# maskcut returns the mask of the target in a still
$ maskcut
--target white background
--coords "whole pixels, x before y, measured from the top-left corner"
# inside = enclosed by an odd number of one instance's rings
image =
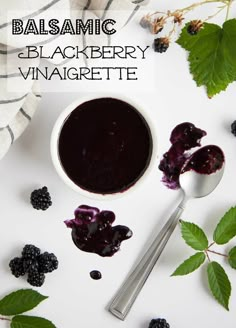
[[[114,201],[94,201],[80,196],[63,184],[53,168],[50,156],[49,145],[51,130],[58,115],[68,105],[83,93],[44,93],[40,107],[24,135],[15,143],[10,151],[0,164],[1,234],[0,256],[1,260],[0,270],[1,284],[0,297],[16,289],[30,287],[24,278],[17,279],[9,273],[8,263],[11,258],[19,255],[24,244],[33,243],[45,251],[54,252],[58,257],[60,264],[58,270],[47,275],[44,285],[37,290],[50,298],[29,313],[49,318],[59,328],[90,328],[94,327],[103,328],[147,328],[150,320],[156,317],[165,317],[173,328],[225,327],[230,328],[235,327],[236,293],[236,271],[230,268],[226,261],[219,259],[225,268],[232,283],[232,291],[229,313],[213,299],[207,287],[206,264],[196,272],[184,277],[169,277],[180,263],[194,252],[183,241],[177,228],[124,323],[105,310],[111,299],[154,233],[158,231],[177,205],[181,196],[180,191],[170,191],[160,183],[161,173],[158,169],[158,164],[162,154],[169,148],[169,136],[172,129],[179,123],[188,121],[207,131],[207,136],[203,140],[203,145],[215,143],[224,149],[226,160],[226,170],[222,181],[215,191],[206,198],[190,201],[182,217],[185,220],[195,222],[203,227],[211,240],[213,231],[218,221],[228,209],[236,204],[235,180],[236,174],[236,139],[230,132],[230,124],[236,119],[235,102],[235,83],[228,87],[227,92],[223,92],[212,99],[208,99],[204,88],[197,88],[189,73],[185,51],[175,44],[164,55],[155,54],[155,64],[149,70],[155,70],[157,78],[154,93],[129,93],[130,97],[144,106],[155,124],[158,137],[158,158],[151,176],[141,188],[129,195]],[[97,255],[82,252],[75,247],[70,236],[70,230],[64,225],[63,220],[73,218],[73,210],[82,203],[114,211],[116,215],[116,224],[125,224],[133,230],[133,237],[122,244],[121,251],[110,258],[102,258]],[[31,207],[29,200],[31,191],[46,184],[52,196],[53,206],[45,212],[38,212]],[[135,19],[132,27],[140,33],[147,44],[154,38],[140,28]],[[89,272],[96,268],[102,272],[103,277],[99,282],[90,279]],[[236,243],[235,239],[229,245],[218,247],[219,251],[226,252]],[[171,0],[162,5],[155,7],[161,10],[171,9]],[[8,322],[1,321],[0,327],[9,327]],[[125,29],[116,37],[122,39]],[[183,6],[192,2],[182,1]],[[212,256],[212,260],[219,258]],[[235,7],[232,13],[236,13]]]

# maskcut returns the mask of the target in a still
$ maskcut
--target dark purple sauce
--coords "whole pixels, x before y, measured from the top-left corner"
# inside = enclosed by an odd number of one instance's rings
[[[193,170],[198,173],[203,174],[211,174],[221,169],[224,163],[224,154],[222,150],[217,146],[213,145],[210,145],[203,147],[192,154],[188,161],[186,163],[183,167],[181,171],[181,173],[183,173],[187,171]]]
[[[90,272],[90,277],[95,280],[98,280],[102,278],[102,276],[101,272],[97,270],[94,270]]]
[[[82,188],[91,192],[105,194],[121,192],[127,189],[135,183],[143,174],[149,164],[152,152],[152,139],[150,130],[144,118],[134,107],[123,101],[111,98],[99,98],[84,103],[78,106],[67,118],[61,130],[58,145],[59,157],[64,170],[70,179],[77,185]]]
[[[186,122],[176,126],[171,134],[170,141],[172,145],[169,150],[169,151],[164,154],[162,159],[159,165],[159,169],[164,173],[162,180],[167,187],[171,189],[177,189],[180,187],[179,182],[179,176],[182,168],[187,159],[190,157],[189,150],[193,148],[201,145],[200,142],[201,138],[205,136],[206,132],[200,129],[195,127],[192,123]]]
[[[87,252],[96,253],[99,255],[104,257],[111,256],[119,250],[122,241],[128,239],[132,236],[132,231],[127,227],[122,225],[112,226],[112,224],[115,220],[115,214],[110,211],[102,211],[100,212],[98,208],[92,207],[85,205],[81,205],[74,211],[75,218],[71,220],[66,220],[65,223],[67,227],[72,228],[72,237],[73,241],[77,247],[83,251]]]

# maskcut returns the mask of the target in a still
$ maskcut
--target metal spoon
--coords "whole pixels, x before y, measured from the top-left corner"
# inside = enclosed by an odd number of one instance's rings
[[[211,174],[200,174],[192,170],[190,170],[180,174],[180,183],[183,194],[182,200],[174,212],[153,241],[151,245],[136,266],[131,272],[124,282],[112,301],[109,307],[109,311],[119,319],[124,320],[152,270],[154,266],[161,254],[166,244],[175,228],[188,200],[192,198],[200,198],[208,195],[214,190],[219,183],[223,175],[224,169],[224,162],[219,170]],[[190,158],[187,163],[192,159]]]

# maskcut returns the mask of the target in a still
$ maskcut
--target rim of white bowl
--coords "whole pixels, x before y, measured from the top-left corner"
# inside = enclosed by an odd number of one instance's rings
[[[157,159],[157,138],[155,128],[149,116],[144,108],[144,106],[137,103],[133,99],[128,97],[121,94],[111,93],[110,92],[104,93],[99,92],[88,95],[82,96],[67,106],[59,115],[56,121],[52,130],[50,144],[51,156],[54,167],[57,173],[64,183],[69,187],[78,193],[91,199],[98,200],[111,200],[119,198],[131,193],[141,186],[144,181],[149,176],[152,169]],[[66,173],[61,164],[58,151],[58,140],[60,133],[62,127],[66,119],[70,114],[73,110],[83,103],[92,100],[100,98],[112,98],[120,100],[125,102],[129,104],[135,108],[143,117],[149,127],[152,140],[152,151],[149,163],[144,172],[133,185],[132,185],[126,190],[119,192],[112,193],[102,194],[91,192],[80,187],[71,180]]]

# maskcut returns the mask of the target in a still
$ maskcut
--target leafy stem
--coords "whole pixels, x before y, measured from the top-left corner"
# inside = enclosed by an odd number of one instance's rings
[[[230,19],[230,10],[232,5],[236,3],[236,0],[194,0],[198,2],[195,2],[183,8],[176,8],[169,10],[154,11],[143,16],[140,22],[141,27],[147,29],[154,35],[159,34],[153,41],[153,47],[155,52],[160,53],[166,52],[172,42],[175,42],[188,52],[188,60],[191,74],[198,87],[205,86],[209,100],[222,91],[225,91],[229,84],[236,81],[236,62],[235,58],[236,46],[236,17]],[[215,7],[210,15],[204,15],[203,17],[188,20],[188,14],[194,10],[210,4]],[[221,12],[224,17],[226,11],[226,17],[222,19],[223,24],[210,23],[217,15],[217,18]],[[186,23],[184,27],[182,26],[186,19]]]
[[[214,250],[210,249],[214,244],[223,245],[229,242],[232,238],[236,237],[236,207],[231,207],[220,220],[215,229],[213,235],[213,241],[209,244],[207,236],[201,227],[193,223],[180,220],[181,234],[187,245],[198,252],[196,252],[178,266],[176,270],[173,272],[172,276],[181,276],[186,275],[195,271],[202,266],[206,259],[208,259],[207,270],[208,284],[212,294],[219,303],[227,310],[229,310],[229,301],[231,293],[231,284],[227,275],[223,267],[217,262],[211,260],[209,255],[212,254],[222,256],[227,259],[228,264],[234,269],[236,269],[236,246],[231,249],[227,255]]]
[[[28,327],[35,328],[56,328],[54,324],[50,321],[44,318],[28,315],[23,315],[23,313],[28,311],[34,308],[43,301],[49,297],[42,295],[38,292],[31,289],[22,289],[11,293],[0,299],[0,320],[9,321],[11,328],[24,328]]]

